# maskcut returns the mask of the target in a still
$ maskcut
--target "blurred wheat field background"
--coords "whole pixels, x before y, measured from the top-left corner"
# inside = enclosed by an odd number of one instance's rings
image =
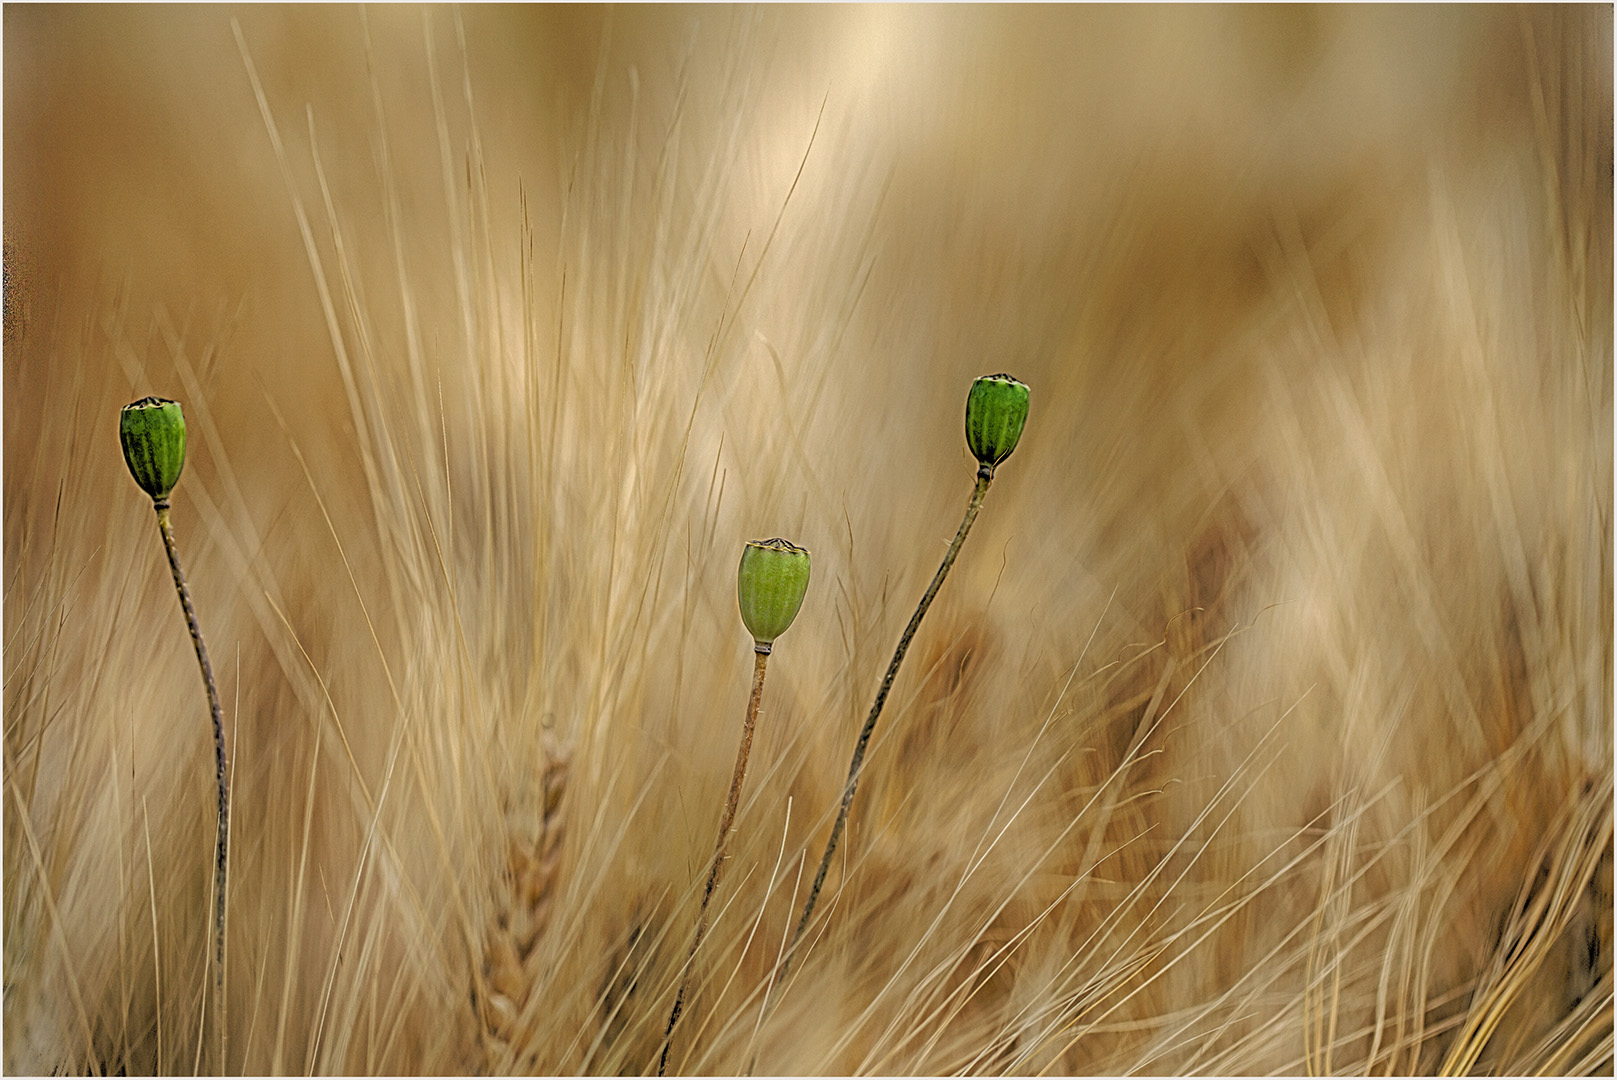
[[[8,1072],[654,1073],[738,739],[752,657],[733,599],[742,542],[780,534],[814,551],[809,598],[775,652],[727,866],[670,1060],[678,1073],[1612,1072],[1612,28],[1610,8],[5,8],[4,1059]],[[214,813],[207,713],[146,503],[119,460],[117,409],[150,392],[184,401],[192,450],[172,511],[225,705],[233,784],[224,1061],[208,1006]],[[893,689],[816,919],[780,991],[767,992],[835,813],[853,742],[894,644],[963,510],[974,468],[960,429],[970,379],[1005,369],[1032,385],[1031,419]]]

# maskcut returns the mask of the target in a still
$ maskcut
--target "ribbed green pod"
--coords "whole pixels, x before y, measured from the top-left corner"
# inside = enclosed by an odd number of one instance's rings
[[[803,602],[810,576],[810,552],[779,537],[767,540],[748,542],[744,547],[738,570],[738,604],[744,623],[758,645],[767,647],[791,625]]]
[[[150,396],[131,403],[121,410],[120,437],[127,466],[138,485],[154,500],[164,500],[178,481],[185,462],[186,427],[181,406],[177,401]]]
[[[969,447],[979,462],[991,470],[1010,455],[1019,441],[1027,419],[1030,395],[1028,386],[1011,375],[1001,373],[980,377],[974,381],[968,396],[966,411],[966,435]]]

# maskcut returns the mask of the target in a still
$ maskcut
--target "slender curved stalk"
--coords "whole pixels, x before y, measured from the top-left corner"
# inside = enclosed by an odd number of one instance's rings
[[[693,961],[707,929],[707,910],[722,871],[729,832],[733,824],[750,752],[756,720],[760,706],[766,666],[771,647],[767,642],[755,645],[755,668],[752,687],[744,723],[743,734],[721,823],[718,840],[708,876],[700,909],[696,933],[682,971],[680,984],[668,1022],[659,1062],[658,1076],[665,1076],[674,1031],[682,1012]]]
[[[229,808],[226,752],[221,707],[207,651],[180,562],[169,518],[169,502],[160,498],[153,503],[174,582],[196,653],[210,708],[214,736],[218,793],[218,822],[214,890],[215,894],[214,931],[214,1009],[219,1051],[219,1069],[222,1075],[227,1069],[224,969],[228,827]]]
[[[855,748],[839,811],[793,938],[784,954],[772,988],[778,987],[787,974],[796,949],[809,923],[843,829],[856,791],[866,750],[879,716],[913,637],[954,562],[976,518],[993,475],[993,467],[984,463],[979,468],[976,483],[961,524],[941,564],[903,632]]]

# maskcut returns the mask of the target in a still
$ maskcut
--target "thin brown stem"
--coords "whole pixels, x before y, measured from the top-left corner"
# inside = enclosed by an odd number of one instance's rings
[[[725,857],[728,835],[733,823],[745,774],[761,699],[766,666],[770,650],[769,645],[758,645],[755,650],[755,671],[740,744],[714,854],[701,903],[696,933],[682,971],[680,984],[668,1023],[661,1051],[658,1076],[665,1075],[674,1030],[681,1015],[694,958],[706,932],[708,907],[720,877]]]
[[[913,637],[954,562],[976,518],[993,475],[992,466],[984,465],[979,468],[978,476],[962,522],[940,566],[903,632],[856,745],[839,811],[793,938],[783,957],[772,988],[778,987],[785,978],[796,949],[808,926],[845,824],[858,784],[867,747],[878,719]]]
[[[210,708],[214,736],[218,795],[218,824],[215,867],[214,1010],[219,1052],[219,1069],[222,1074],[227,1069],[224,976],[228,826],[229,803],[228,796],[227,763],[221,706],[207,651],[180,562],[168,512],[170,504],[165,500],[154,500],[154,507],[174,582],[196,653]]]

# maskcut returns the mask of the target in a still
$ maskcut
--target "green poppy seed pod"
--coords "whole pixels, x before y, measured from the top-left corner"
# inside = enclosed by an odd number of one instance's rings
[[[974,381],[968,396],[966,411],[966,437],[971,451],[988,474],[1012,453],[1021,437],[1027,417],[1029,404],[1029,387],[1011,375],[1001,373],[980,377]]]
[[[738,569],[738,602],[743,621],[755,640],[757,651],[768,653],[772,642],[792,624],[803,602],[810,576],[810,552],[779,538],[748,542],[744,548]]]
[[[126,463],[137,484],[155,501],[165,500],[177,482],[183,468],[185,457],[186,427],[180,403],[151,395],[122,408],[120,423],[120,436]]]

